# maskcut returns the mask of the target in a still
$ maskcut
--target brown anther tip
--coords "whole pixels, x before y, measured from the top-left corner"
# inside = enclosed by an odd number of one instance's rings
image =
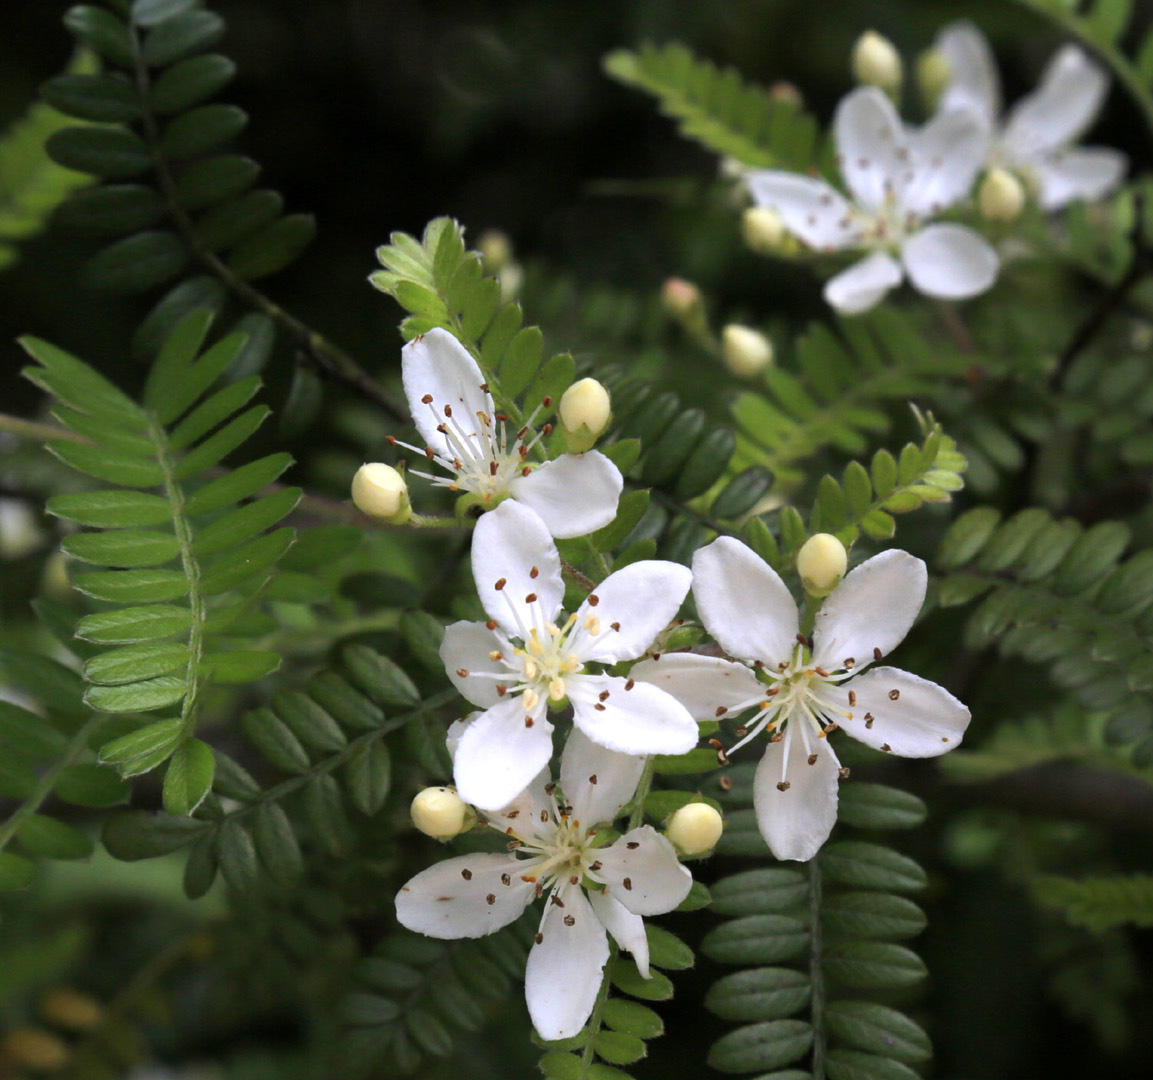
[[[738,725],[735,729],[735,733],[738,738],[743,737],[748,733],[748,729],[746,725]]]
[[[426,404],[430,404],[434,401],[433,395],[429,394],[425,394],[421,399],[422,403]]]
[[[444,407],[444,414],[447,418],[452,416],[452,408],[450,404],[446,403]]]
[[[485,624],[486,628],[491,631],[496,630],[498,625],[497,620],[488,620]]]
[[[598,695],[598,699],[602,702],[606,700],[610,697],[610,690],[604,690]]]
[[[610,624],[610,628],[615,631],[619,632],[621,627],[620,621],[615,621]],[[654,661],[659,659],[659,654],[654,654],[653,657]]]
[[[808,756],[807,761],[809,766],[815,765],[818,759],[818,754],[815,753]]]
[[[594,593],[590,593],[587,599],[588,606],[594,607],[599,604],[599,597]]]
[[[536,579],[539,575],[539,568],[533,565],[530,569],[530,579]]]
[[[525,716],[524,725],[526,729],[533,728],[535,721],[531,716],[527,715]]]
[[[851,770],[847,767],[843,767],[838,770],[839,778],[849,778]]]
[[[725,715],[728,711],[728,707],[724,706],[718,706],[715,710],[715,717],[719,718]]]
[[[536,602],[537,598],[537,594],[533,592],[526,594],[524,602],[527,603],[532,603]]]
[[[783,792],[788,790],[791,786],[790,782],[785,781],[781,781],[776,784],[777,790]]]
[[[489,471],[491,476],[496,476],[498,472],[499,468],[498,464],[495,460],[489,462]]]
[[[723,745],[717,738],[713,738],[708,740],[709,745],[715,749],[723,749]]]
[[[796,641],[801,644],[806,644],[806,636],[798,632],[795,636]]]
[[[464,678],[468,677],[470,673],[468,669],[464,668],[457,668],[456,673],[459,677]]]
[[[553,398],[550,396],[545,396],[541,403],[544,408],[550,408],[553,402]]]
[[[555,782],[549,782],[544,786],[544,790],[546,795],[551,796],[554,792],[557,786]]]
[[[814,668],[815,673],[823,678],[828,678],[828,673],[823,669],[819,667]]]
[[[590,871],[597,872],[602,868],[603,864],[602,862],[598,860],[590,864],[589,869]]]
[[[530,476],[532,471],[531,467],[525,466],[521,471],[521,475],[524,477]]]
[[[575,925],[575,917],[572,915],[566,915],[563,919],[564,925],[567,927],[571,927]]]
[[[501,881],[502,885],[507,886],[511,886],[511,875],[507,873],[501,873]]]
[[[489,906],[495,904],[496,898],[495,894],[490,893],[486,895],[486,902]]]
[[[606,706],[602,703],[598,701],[598,702],[594,704],[594,709],[597,711],[606,711]]]
[[[718,781],[719,785],[723,791],[728,792],[732,790],[733,784],[732,776],[722,775]]]
[[[900,695],[900,691],[897,689],[891,689],[888,694],[889,699],[895,701],[899,699]]]
[[[432,449],[425,447],[424,453],[428,460],[432,461],[435,460],[435,455]]]
[[[635,681],[630,677],[626,682],[624,688],[625,691],[630,691],[635,685]]]
[[[880,661],[883,657],[883,653],[879,647],[874,647],[873,652],[873,659],[876,661]]]
[[[470,869],[465,868],[461,870],[461,875],[464,880],[471,880],[473,875]]]
[[[507,584],[507,579],[501,576],[494,584],[494,589],[498,591],[502,590]]]
[[[626,848],[629,850],[636,850],[639,846],[639,842],[636,841],[626,842]]]
[[[891,752],[891,746],[887,743],[883,743],[880,748],[884,752]]]
[[[588,781],[590,784],[595,786],[598,782],[597,774],[592,774],[588,777]]]
[[[391,435],[386,436],[386,441],[391,445],[396,445],[397,441],[395,437]]]
[[[544,937],[543,933],[539,932],[535,934],[535,944],[539,945],[543,943]]]
[[[856,706],[856,693],[852,690],[848,690],[848,700],[850,707]]]
[[[626,891],[632,891],[632,882],[630,877],[626,877],[622,879],[622,883]]]

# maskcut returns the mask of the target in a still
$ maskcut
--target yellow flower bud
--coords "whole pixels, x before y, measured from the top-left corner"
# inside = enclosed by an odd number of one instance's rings
[[[680,853],[687,856],[693,856],[705,854],[714,848],[723,831],[723,820],[720,813],[707,802],[689,803],[672,814],[666,828],[666,835]]]
[[[46,1022],[67,1030],[81,1032],[93,1029],[100,1025],[104,1017],[104,1012],[100,1003],[93,998],[69,987],[58,987],[49,991],[42,1001],[40,1007],[40,1015]]]
[[[412,801],[410,811],[414,826],[425,835],[444,840],[451,838],[470,828],[475,819],[470,807],[458,795],[453,787],[430,787],[419,792]]]
[[[478,249],[482,259],[483,270],[488,275],[498,274],[509,262],[512,256],[512,245],[507,235],[499,230],[492,229],[484,232],[480,237],[478,243]]]
[[[860,84],[877,86],[891,94],[899,90],[903,76],[902,61],[891,41],[870,29],[859,37],[852,51],[852,72]]]
[[[68,1062],[72,1054],[66,1043],[56,1036],[46,1031],[29,1027],[19,1027],[8,1030],[0,1043],[0,1061],[34,1070],[38,1072],[58,1069]]]
[[[598,381],[589,376],[569,386],[562,396],[558,408],[558,413],[570,452],[581,453],[591,448],[608,426],[611,416],[611,404],[608,390]]]
[[[730,324],[722,330],[722,353],[725,364],[733,374],[741,378],[753,378],[773,362],[774,351],[771,341],[763,334],[753,329],[735,324]]]
[[[771,255],[785,253],[789,241],[794,239],[785,226],[783,220],[777,212],[765,207],[749,207],[742,215],[741,227],[742,237],[747,247],[758,254]]]
[[[1026,197],[1024,186],[1018,178],[1010,172],[1001,168],[996,168],[989,171],[980,186],[978,193],[978,203],[982,215],[989,220],[1008,223],[1016,219],[1024,208]]]
[[[927,111],[934,111],[952,76],[951,66],[945,54],[934,47],[921,53],[917,62],[917,78],[922,101]]]
[[[380,518],[393,524],[405,524],[413,515],[404,478],[399,471],[386,463],[366,463],[360,467],[354,477],[351,486],[352,499],[357,508],[370,516]]]
[[[703,305],[703,298],[697,286],[680,278],[670,277],[664,283],[662,290],[662,303],[666,312],[679,321],[688,321],[699,314]]]
[[[847,568],[847,551],[840,540],[828,533],[818,533],[809,538],[798,552],[796,566],[805,590],[814,597],[824,597],[834,589],[843,577]]]

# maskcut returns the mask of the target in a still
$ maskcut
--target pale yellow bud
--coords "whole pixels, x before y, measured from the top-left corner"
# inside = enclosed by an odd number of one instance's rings
[[[870,29],[859,37],[852,51],[852,72],[860,84],[877,86],[889,93],[895,93],[900,87],[903,75],[902,61],[891,41]]]
[[[784,80],[780,80],[768,86],[768,96],[770,101],[784,103],[799,109],[803,104],[803,97],[796,85]]]
[[[828,533],[818,533],[809,538],[797,554],[796,567],[806,591],[815,597],[827,596],[843,578],[847,568],[847,551],[840,540]]]
[[[611,404],[608,390],[598,381],[589,376],[571,385],[562,395],[558,408],[558,413],[570,452],[581,453],[591,448],[608,426],[611,416]]]
[[[771,341],[763,334],[753,329],[735,324],[729,324],[722,330],[722,354],[726,365],[733,374],[741,378],[753,378],[773,362],[774,352]]]
[[[366,463],[360,467],[354,477],[351,486],[352,499],[357,508],[366,514],[396,524],[405,524],[413,515],[404,478],[394,467],[384,463]]]
[[[996,168],[989,171],[980,186],[978,193],[978,203],[982,215],[989,220],[1008,223],[1016,219],[1024,208],[1026,197],[1024,186],[1017,177],[1005,169]]]
[[[936,109],[941,96],[949,84],[952,76],[951,64],[945,54],[934,47],[921,53],[917,62],[917,74],[918,84],[923,104],[928,112]]]
[[[41,1002],[40,1015],[46,1022],[71,1031],[88,1031],[100,1025],[104,1017],[104,1011],[100,1003],[88,995],[67,987],[58,987],[49,991]]]
[[[483,268],[486,274],[498,274],[508,263],[512,256],[512,245],[507,235],[498,230],[486,230],[480,237],[478,243],[478,250],[481,255]]]
[[[71,1052],[66,1043],[56,1036],[46,1031],[29,1027],[19,1027],[8,1030],[0,1043],[0,1061],[37,1071],[58,1070],[71,1058]]]
[[[519,295],[524,283],[524,272],[522,266],[514,261],[509,261],[501,270],[498,276],[501,300],[504,303],[509,303],[516,299]]]
[[[666,835],[680,853],[687,856],[693,856],[705,854],[714,848],[723,831],[723,820],[720,813],[708,803],[698,802],[680,808],[671,815],[666,828]]]
[[[452,838],[471,827],[474,817],[470,808],[451,787],[430,787],[419,792],[412,801],[410,811],[414,826],[424,834],[437,839],[447,839]]]
[[[686,321],[700,313],[703,303],[703,298],[697,286],[680,278],[670,277],[664,283],[662,290],[662,303],[666,312],[679,321]]]

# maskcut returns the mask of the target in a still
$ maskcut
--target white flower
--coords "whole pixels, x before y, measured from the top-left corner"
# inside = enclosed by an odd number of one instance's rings
[[[939,112],[968,111],[978,117],[988,133],[987,167],[1012,169],[1036,185],[1041,209],[1054,210],[1076,199],[1099,199],[1119,184],[1127,168],[1127,157],[1119,151],[1103,147],[1076,148],[1072,146],[1098,115],[1109,86],[1106,74],[1079,47],[1069,44],[1057,52],[1046,67],[1036,90],[1022,98],[1002,119],[1001,87],[993,55],[983,34],[969,22],[956,22],[942,29],[935,44],[948,63],[951,77],[939,103]]]
[[[507,417],[497,413],[478,365],[453,335],[437,327],[409,342],[402,350],[402,379],[416,428],[426,444],[425,455],[454,475],[446,478],[417,473],[450,490],[472,493],[483,509],[490,509],[509,496],[523,503],[541,516],[553,536],[566,538],[583,535],[609,524],[615,517],[623,480],[617,467],[601,453],[593,451],[579,455],[568,454],[538,465],[528,457],[540,435],[528,439],[532,418],[510,437],[506,429]],[[420,453],[419,449],[390,437],[389,441]]]
[[[548,706],[572,705],[575,725],[595,742],[626,754],[684,753],[698,740],[698,726],[682,704],[650,684],[586,670],[590,661],[608,665],[640,656],[674,617],[690,586],[690,570],[674,563],[654,560],[633,563],[608,576],[572,615],[560,620],[564,589],[557,550],[538,516],[514,502],[507,502],[477,522],[472,549],[472,572],[488,620],[484,623],[457,622],[447,628],[440,653],[452,682],[466,699],[485,710],[463,730],[456,743],[453,774],[462,799],[486,810],[505,805],[546,765],[553,751]]]
[[[513,922],[533,899],[549,894],[526,970],[526,999],[534,1027],[544,1040],[572,1037],[584,1026],[594,1006],[609,953],[605,930],[633,957],[643,977],[649,978],[648,948],[641,916],[669,912],[687,896],[692,880],[668,840],[648,826],[632,829],[608,846],[596,847],[596,825],[613,819],[632,796],[644,766],[644,759],[607,751],[573,729],[561,758],[562,804],[544,772],[509,806],[487,816],[489,825],[510,837],[510,853],[480,853],[448,859],[418,874],[401,889],[396,899],[397,918],[406,928],[445,939],[481,937]]]
[[[914,287],[928,296],[957,299],[975,296],[993,284],[999,266],[995,251],[973,231],[957,224],[925,222],[967,195],[984,160],[985,135],[979,121],[968,111],[941,112],[917,133],[908,132],[885,93],[875,87],[860,87],[841,100],[834,119],[834,134],[841,173],[855,201],[851,202],[824,180],[782,171],[755,172],[748,179],[754,201],[775,210],[794,234],[817,251],[860,250],[871,252],[866,258],[827,281],[824,297],[837,310],[851,315],[871,308],[907,274]]]
[[[771,737],[754,779],[754,804],[760,831],[777,859],[807,860],[815,856],[836,821],[840,764],[826,737],[837,726],[868,746],[903,757],[931,757],[957,747],[970,719],[969,709],[938,685],[893,667],[869,667],[898,645],[912,625],[924,599],[928,574],[922,561],[896,549],[875,556],[852,570],[820,607],[810,644],[800,637],[797,606],[780,577],[740,541],[725,536],[695,553],[693,591],[702,621],[724,650],[743,662],[687,653],[672,653],[636,665],[632,673],[670,691],[701,721],[756,709],[734,750],[766,729]]]

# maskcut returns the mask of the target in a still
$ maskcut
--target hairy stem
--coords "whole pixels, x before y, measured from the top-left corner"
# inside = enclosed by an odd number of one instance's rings
[[[7,414],[0,414],[0,433],[8,433],[20,438],[40,443],[53,440],[61,440],[87,443],[88,440],[65,428],[54,425],[27,420]]]
[[[813,1033],[812,1066],[811,1072],[812,1080],[825,1080],[826,1054],[827,1050],[824,1029],[825,989],[821,964],[823,945],[821,917],[822,911],[822,880],[818,861],[815,857],[808,862],[809,892],[810,966],[810,988],[811,997],[810,1010]]]

